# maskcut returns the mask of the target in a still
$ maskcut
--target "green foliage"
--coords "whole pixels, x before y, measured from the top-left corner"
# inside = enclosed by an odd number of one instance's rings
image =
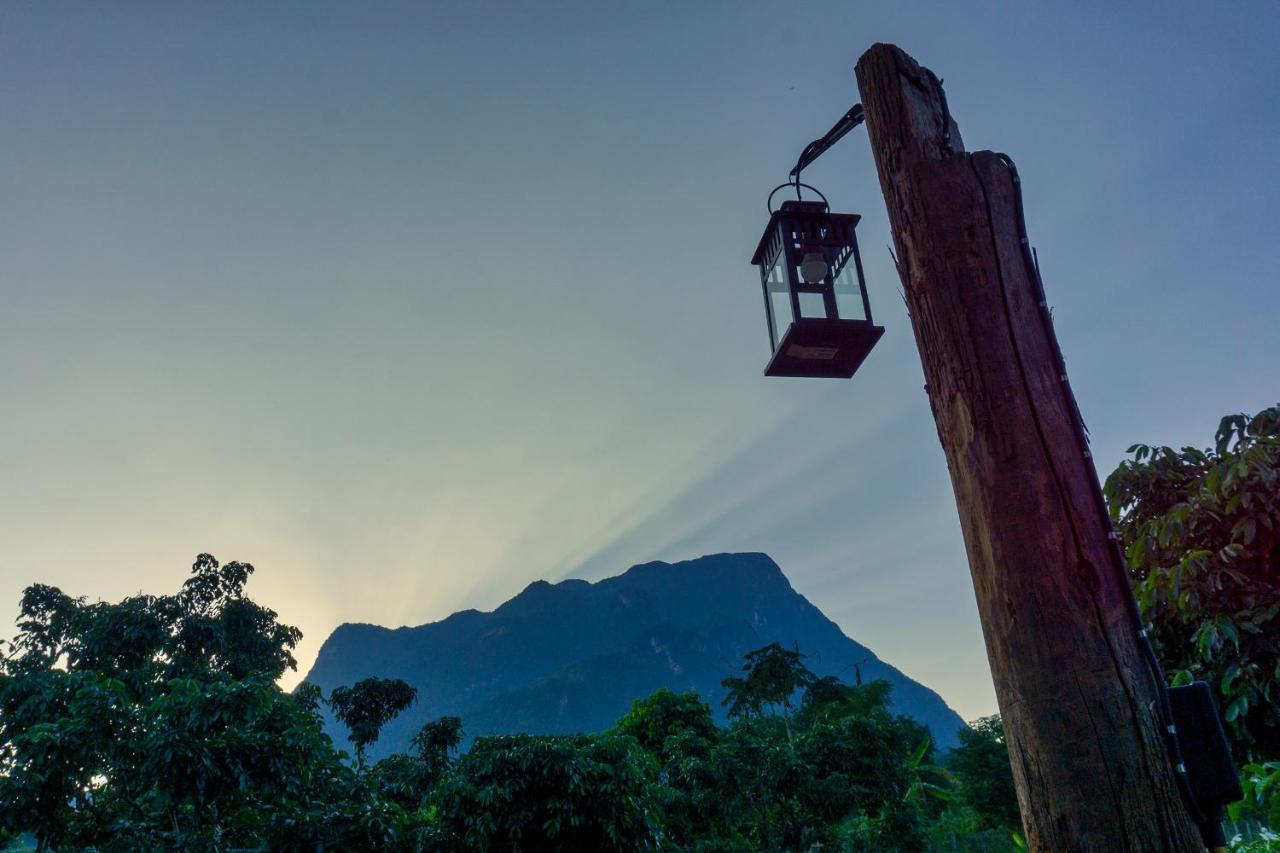
[[[178,596],[178,605],[182,613],[171,658],[176,672],[199,672],[202,668],[210,675],[224,675],[235,680],[255,676],[274,680],[297,665],[291,651],[302,637],[298,628],[277,623],[275,613],[242,596],[243,589],[254,569],[250,564],[232,562],[220,567],[213,557],[202,553],[193,567],[193,576],[184,585]]]
[[[379,793],[410,811],[425,809],[431,813],[431,797],[436,786],[451,766],[453,754],[460,744],[463,734],[461,718],[454,716],[446,716],[425,724],[410,741],[415,754],[395,754],[378,762],[373,769],[372,781]]]
[[[363,766],[366,748],[377,740],[383,726],[416,701],[417,689],[402,680],[371,677],[362,680],[350,687],[339,687],[331,691],[328,703],[335,715],[349,730],[349,739],[355,748],[359,765]]]
[[[514,735],[479,738],[442,785],[438,807],[446,836],[463,850],[566,850],[627,851],[657,849],[659,840],[654,763],[630,737],[607,732],[601,735],[553,736]]]
[[[133,709],[121,681],[92,672],[30,669],[18,674],[0,676],[0,761],[6,772],[0,776],[0,828],[13,833],[32,832],[44,846],[70,843],[86,831],[81,805],[91,801],[100,786],[99,779],[111,772],[113,746],[130,725]]]
[[[960,802],[953,802],[924,827],[925,849],[963,853],[1013,853],[1026,847],[1021,840],[1020,831],[990,828],[988,822],[970,807]],[[960,793],[964,788],[957,788]]]
[[[444,716],[423,726],[411,740],[411,744],[422,758],[432,758],[438,760],[445,760],[458,748],[464,734],[462,720],[456,716]]]
[[[805,689],[803,697],[803,707],[810,709],[819,708],[851,698],[854,694],[853,688],[845,684],[834,676],[826,676],[819,678],[814,678]]]
[[[977,828],[981,830],[998,829],[1008,832],[1021,831],[1021,822],[1009,757],[999,716],[993,715],[976,720],[959,732],[959,744],[951,750],[947,763],[948,769],[959,782],[964,803],[971,808],[979,822]]]
[[[746,677],[729,677],[721,683],[729,691],[722,704],[728,707],[729,718],[760,715],[766,707],[781,708],[784,716],[790,712],[794,695],[811,684],[816,678],[802,663],[805,656],[797,650],[787,650],[775,642],[746,654],[742,669]]]
[[[200,555],[177,596],[135,596],[117,604],[87,603],[48,586],[34,585],[23,594],[18,632],[0,673],[0,832],[33,834],[42,848],[150,849],[336,843],[383,844],[396,820],[395,809],[371,800],[322,731],[313,690],[301,689],[296,697],[279,691],[273,680],[294,663],[291,653],[301,634],[241,594],[253,567]]]
[[[1105,491],[1120,532],[1141,610],[1154,627],[1154,642],[1175,683],[1204,679],[1214,685],[1236,755],[1243,758],[1280,758],[1280,717],[1276,705],[1280,664],[1280,579],[1275,568],[1280,564],[1280,407],[1270,407],[1251,417],[1239,414],[1222,419],[1213,449],[1131,446],[1132,459],[1122,463],[1107,479]]]
[[[889,687],[884,681],[856,687],[827,683],[796,716],[794,730],[789,730],[785,715],[744,714],[725,730],[707,726],[706,707],[693,697],[663,691],[635,704],[618,728],[632,733],[660,764],[667,846],[677,850],[759,849],[804,851],[817,844],[846,847],[894,835],[899,849],[922,849],[919,831],[935,810],[923,801],[927,787],[943,780],[925,764],[933,746],[927,731],[915,721],[889,713]],[[748,656],[748,665],[764,656]]]
[[[1233,820],[1249,819],[1256,820],[1269,827],[1280,829],[1280,761],[1246,765],[1241,772],[1241,782],[1244,793],[1244,799],[1228,806],[1228,815]]]
[[[845,821],[837,834],[838,843],[843,849],[885,851],[895,853],[905,853],[926,849],[926,837],[919,814],[910,809],[885,806],[875,815],[858,814]]]
[[[620,733],[634,737],[644,749],[656,756],[666,757],[664,746],[669,738],[683,736],[710,741],[715,739],[717,732],[710,708],[696,692],[675,693],[664,687],[646,698],[633,701],[631,711],[618,722],[617,729]]]
[[[85,602],[46,586],[32,586],[23,596],[18,636],[0,665],[0,843],[31,832],[41,849],[152,850],[302,849],[446,851],[543,850],[801,851],[813,848],[859,850],[1004,850],[977,809],[1008,764],[979,760],[955,775],[931,765],[932,742],[922,725],[890,713],[887,683],[851,686],[810,674],[800,653],[772,645],[747,654],[742,679],[732,679],[734,722],[722,729],[698,694],[662,690],[636,702],[614,729],[596,735],[550,736],[516,735],[480,738],[459,758],[463,720],[449,716],[427,723],[411,740],[412,750],[364,768],[363,753],[389,720],[415,700],[416,689],[400,680],[371,678],[330,692],[329,705],[350,730],[359,761],[355,768],[322,731],[320,689],[304,683],[289,695],[275,685],[300,635],[242,594],[253,567],[201,555],[178,595],[163,597],[136,596],[115,604]],[[988,760],[981,737],[972,751]]]
[[[1280,849],[1280,836],[1264,828],[1257,837],[1246,839],[1238,836],[1230,840],[1228,849],[1234,853],[1274,853]]]

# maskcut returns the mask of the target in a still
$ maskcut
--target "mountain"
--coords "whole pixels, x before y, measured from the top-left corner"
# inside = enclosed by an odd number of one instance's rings
[[[927,725],[941,748],[953,746],[963,721],[937,694],[882,661],[843,632],[791,586],[776,563],[764,553],[715,554],[676,564],[653,562],[635,566],[623,574],[594,583],[578,580],[534,583],[492,612],[462,611],[436,623],[391,629],[365,624],[343,624],[326,639],[306,680],[328,691],[370,676],[401,678],[418,688],[418,703],[389,724],[369,754],[374,759],[405,748],[411,735],[425,722],[446,714],[460,715],[468,737],[508,732],[560,733],[602,730],[628,711],[631,701],[662,687],[699,691],[723,720],[721,679],[739,673],[744,653],[773,641],[808,654],[807,664],[817,675],[835,675],[846,681],[884,679],[893,685],[893,707]],[[338,744],[346,745],[344,731],[330,720],[330,732]]]

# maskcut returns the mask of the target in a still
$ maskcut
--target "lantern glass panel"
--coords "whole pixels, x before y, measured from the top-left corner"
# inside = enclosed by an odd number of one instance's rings
[[[785,275],[784,259],[780,256],[771,268],[767,284],[767,288],[772,326],[772,340],[775,348],[792,321],[792,309],[789,290]]]
[[[834,283],[834,288],[838,314],[840,319],[866,319],[864,306],[854,264],[850,262],[842,268]]]
[[[810,319],[827,319],[825,304],[822,294],[814,292],[798,292],[798,298],[801,318]]]

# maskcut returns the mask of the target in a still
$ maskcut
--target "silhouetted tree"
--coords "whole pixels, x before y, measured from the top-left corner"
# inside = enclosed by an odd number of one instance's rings
[[[962,799],[983,819],[982,827],[997,827],[1016,831],[1020,829],[1021,823],[1009,756],[999,715],[994,715],[977,719],[959,732],[959,744],[951,750],[947,763],[949,769],[962,784]]]
[[[23,594],[17,636],[0,663],[0,832],[33,833],[41,849],[211,849],[214,845],[283,848],[318,845],[379,846],[386,841],[387,808],[369,800],[356,778],[340,761],[316,714],[315,691],[307,685],[292,697],[275,686],[276,677],[295,664],[291,653],[301,633],[242,595],[253,567],[243,563],[220,564],[211,555],[200,554],[178,595],[134,596],[117,603],[88,603],[45,585],[32,585]]]
[[[508,735],[478,739],[442,783],[438,806],[448,850],[603,851],[638,851],[658,849],[661,800],[653,760],[631,738],[609,732],[599,735],[552,736]]]
[[[355,748],[358,766],[363,768],[365,760],[365,749],[377,740],[384,725],[404,710],[411,706],[416,699],[417,689],[402,680],[368,677],[349,687],[337,687],[332,690],[328,702],[335,715],[348,729],[349,739]]]
[[[398,679],[371,678],[331,692],[329,705],[350,730],[358,764],[353,768],[322,729],[320,688],[303,682],[290,695],[275,680],[290,665],[298,633],[243,595],[253,567],[201,555],[178,595],[92,603],[37,584],[23,594],[18,636],[0,660],[0,840],[31,832],[41,849],[220,849],[489,850],[647,850],[693,851],[846,849],[923,850],[936,838],[949,850],[1006,851],[996,830],[981,831],[976,809],[986,807],[993,778],[1009,768],[991,759],[995,727],[964,736],[954,777],[928,766],[931,743],[921,724],[890,713],[888,684],[845,685],[833,678],[814,678],[800,653],[775,644],[747,653],[741,678],[727,679],[733,722],[721,728],[699,695],[660,690],[636,702],[614,729],[595,735],[482,737],[461,758],[462,719],[444,716],[421,727],[410,748],[364,769],[364,755],[388,722],[415,700],[416,690]],[[927,794],[952,798],[944,815]]]
[[[458,748],[464,734],[461,718],[456,716],[445,716],[425,724],[411,740],[411,744],[421,757],[435,756],[446,758]]]
[[[727,706],[729,718],[760,715],[766,706],[780,708],[789,742],[792,738],[789,718],[793,695],[813,683],[816,677],[802,662],[806,656],[796,650],[788,650],[775,642],[745,654],[744,677],[731,677],[723,680],[721,685],[729,690],[721,705]]]

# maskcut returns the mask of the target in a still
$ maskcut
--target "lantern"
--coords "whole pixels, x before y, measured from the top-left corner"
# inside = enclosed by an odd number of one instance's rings
[[[789,200],[772,213],[751,262],[760,269],[772,356],[764,372],[768,376],[851,378],[885,330],[873,323],[855,232],[859,215],[831,213],[826,202]]]

